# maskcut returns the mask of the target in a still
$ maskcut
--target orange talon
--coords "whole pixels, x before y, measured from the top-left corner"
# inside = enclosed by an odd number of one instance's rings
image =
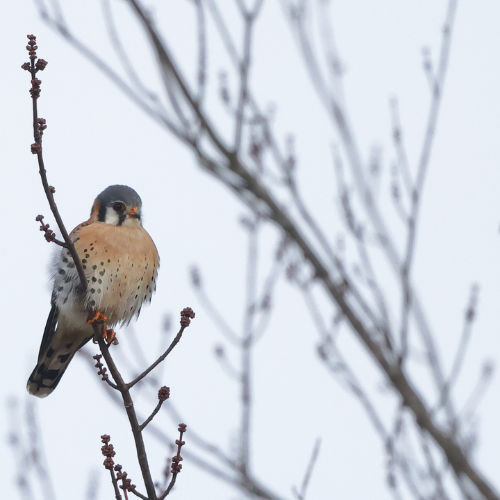
[[[116,339],[116,334],[114,330],[112,329],[107,329],[103,334],[103,339],[107,342],[108,346],[112,344],[116,345],[119,343],[117,337]]]
[[[88,320],[88,324],[91,325],[95,324],[96,323],[104,323],[106,322],[108,318],[104,315],[98,311],[97,311],[94,316],[94,317]]]

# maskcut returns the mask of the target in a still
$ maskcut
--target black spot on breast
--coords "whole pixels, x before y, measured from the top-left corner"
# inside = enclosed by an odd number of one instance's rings
[[[102,284],[102,279],[99,279],[98,282],[100,284]]]
[[[94,270],[98,269],[97,268],[97,265],[93,265],[92,268]]]
[[[138,297],[137,293],[135,296],[135,299],[139,298]]]
[[[82,265],[82,267],[84,270],[88,267],[86,265]]]
[[[101,260],[100,265],[103,266],[104,264],[103,260],[102,262]]]
[[[59,361],[63,363],[66,362],[70,355],[68,352],[67,354],[59,355],[58,357]]]
[[[90,254],[86,253],[85,256],[87,258],[91,257],[90,256]]]
[[[62,275],[64,275],[66,273],[65,270],[60,268],[59,270],[58,268],[58,273]]]
[[[106,261],[109,263],[112,261],[109,259]]]
[[[91,306],[95,306],[96,303],[95,300],[92,300],[89,302]]]
[[[83,260],[82,258],[82,262],[84,265],[87,261],[88,260],[84,258]]]
[[[96,282],[97,280],[97,278],[96,277],[92,277],[92,282]]]
[[[91,288],[90,291],[90,293],[93,293],[91,294],[95,293],[95,289],[93,288]]]
[[[86,253],[88,250],[89,249],[84,249],[84,253]]]
[[[52,356],[54,353],[54,349],[51,347],[49,347],[46,353],[46,357],[48,358],[52,357]]]
[[[103,276],[105,273],[105,269],[104,269],[98,273],[100,274],[98,275]]]
[[[58,292],[60,292],[65,288],[63,286],[59,286],[57,289]]]
[[[68,262],[68,267],[70,268],[74,268],[75,266],[74,262],[70,262],[69,264]]]
[[[62,260],[65,264],[66,263],[68,262],[68,259],[65,257],[63,257]]]

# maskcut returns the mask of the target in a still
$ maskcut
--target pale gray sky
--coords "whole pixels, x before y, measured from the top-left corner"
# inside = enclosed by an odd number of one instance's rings
[[[24,387],[37,355],[50,300],[49,260],[52,250],[39,233],[33,217],[42,212],[54,227],[29,147],[31,141],[29,78],[19,67],[26,59],[26,33],[38,35],[39,55],[50,62],[42,76],[40,115],[48,120],[44,149],[50,183],[57,187],[56,198],[68,228],[86,219],[95,196],[109,184],[124,183],[136,188],[143,200],[146,227],[157,244],[162,259],[157,293],[134,326],[150,359],[157,353],[164,313],[171,313],[176,321],[181,308],[190,304],[198,315],[165,367],[161,381],[172,388],[172,400],[189,426],[185,439],[189,448],[189,427],[231,451],[238,427],[236,387],[213,357],[213,346],[223,341],[198,302],[188,280],[188,267],[198,263],[212,298],[236,328],[241,325],[246,239],[237,218],[246,211],[232,195],[200,171],[191,155],[132,104],[108,80],[41,21],[32,2],[10,2],[0,22],[3,73],[0,85],[3,202],[4,212],[0,254],[4,263],[2,297],[4,350],[0,400],[15,397],[22,406],[28,397]],[[472,390],[484,359],[499,360],[500,245],[499,241],[500,159],[500,73],[498,60],[500,4],[492,0],[459,2],[445,95],[425,192],[414,274],[448,367],[460,332],[470,283],[480,284],[479,312],[467,361],[458,386],[458,407]],[[291,499],[291,487],[300,483],[315,437],[322,437],[321,453],[310,486],[308,499],[386,499],[383,450],[359,404],[328,375],[315,356],[316,335],[300,295],[285,282],[280,283],[271,326],[256,350],[253,464],[257,475],[276,491]],[[435,59],[447,1],[426,0],[422,2],[339,0],[333,2],[335,37],[345,69],[346,99],[360,146],[367,160],[373,147],[379,148],[386,168],[391,161],[389,98],[398,97],[410,159],[414,167],[421,143],[430,92],[422,68],[421,47],[429,46]],[[335,223],[335,190],[331,151],[336,135],[315,99],[278,1],[267,0],[256,34],[252,83],[262,103],[275,103],[277,135],[295,134],[300,165],[299,178],[318,218]],[[99,500],[113,496],[107,473],[101,465],[100,434],[111,434],[117,458],[138,485],[142,483],[125,414],[106,398],[98,377],[89,371],[86,360],[76,358],[53,395],[36,403],[46,450],[46,462],[53,479],[58,499],[83,499],[89,473],[99,476]],[[479,438],[476,460],[492,481],[497,477],[500,406],[498,402],[499,381],[497,376],[478,411]],[[194,72],[194,33],[189,1],[157,9],[161,26],[190,77]],[[102,21],[99,2],[64,2],[69,23],[83,40],[112,62],[114,57]],[[185,461],[173,499],[241,498],[240,494]],[[122,3],[113,3],[132,60],[152,87],[160,88],[150,60],[144,57],[145,45]],[[4,498],[16,498],[14,457],[6,445],[6,411],[0,411],[2,487]],[[367,386],[383,391],[383,383],[360,347],[347,335],[341,342]],[[215,91],[217,71],[228,67],[220,46],[213,44],[207,52]],[[168,452],[148,438],[153,473],[158,476]],[[208,102],[217,122],[228,122],[214,95]],[[158,421],[175,440],[176,424],[162,414]],[[155,401],[141,397],[137,404],[148,414]],[[120,333],[120,350],[130,348],[125,331]],[[269,248],[274,240],[269,229],[264,234],[264,246]],[[392,411],[390,397],[381,411]]]

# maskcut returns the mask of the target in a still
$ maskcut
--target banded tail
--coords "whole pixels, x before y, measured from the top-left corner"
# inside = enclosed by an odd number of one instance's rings
[[[39,397],[46,397],[55,389],[74,355],[91,337],[82,339],[81,333],[69,330],[63,326],[59,321],[59,311],[57,307],[53,305],[49,314],[45,328],[39,352],[38,361],[27,382],[27,389],[30,394]]]

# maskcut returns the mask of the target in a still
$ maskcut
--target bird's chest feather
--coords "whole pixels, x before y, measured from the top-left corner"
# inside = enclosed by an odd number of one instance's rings
[[[142,303],[150,300],[156,286],[156,278],[159,261],[157,250],[149,234],[142,227],[124,227],[95,222],[80,229],[74,239],[75,247],[80,257],[87,281],[87,292],[82,299],[85,309],[99,311],[108,317],[108,324],[128,323],[135,314],[139,314]]]

